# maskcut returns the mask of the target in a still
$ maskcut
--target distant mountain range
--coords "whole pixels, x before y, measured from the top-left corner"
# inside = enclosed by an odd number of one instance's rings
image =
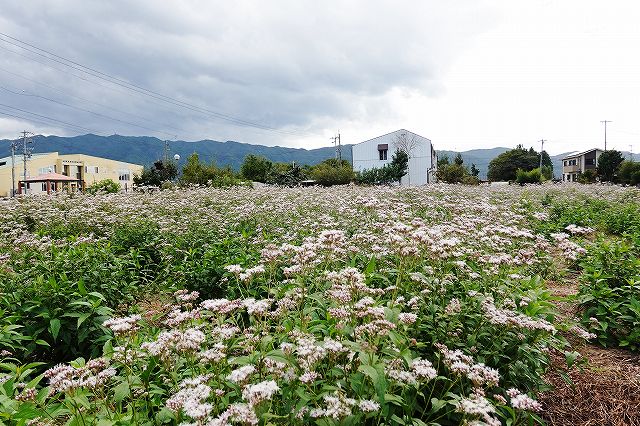
[[[43,136],[34,136],[33,153],[51,152],[56,151],[62,154],[79,153],[139,164],[150,165],[155,161],[163,157],[164,141],[154,137],[113,135],[108,137],[89,134],[75,137]],[[335,149],[331,147],[311,149],[256,145],[231,141],[224,142],[209,140],[203,140],[195,142],[170,141],[170,155],[179,154],[182,162],[195,151],[200,156],[200,160],[208,163],[213,161],[220,166],[228,165],[238,171],[245,157],[250,154],[261,155],[275,162],[292,162],[313,165],[335,156]],[[477,149],[461,152],[465,165],[470,167],[473,162],[479,170],[481,178],[486,178],[489,161],[511,148],[499,147],[488,149]],[[564,153],[551,157],[554,164],[554,174],[560,177],[562,168],[561,159],[569,153]],[[9,140],[0,140],[0,158],[10,155]],[[352,161],[351,145],[342,145],[342,155],[344,159]],[[438,152],[438,156],[447,155],[452,161],[457,152],[443,150]]]
[[[52,152],[56,151],[62,154],[71,154],[78,153],[138,164],[149,165],[162,158],[165,142],[154,137],[140,136],[141,137],[114,135],[106,137],[88,134],[74,137],[44,136],[36,136],[32,145],[34,153]],[[201,161],[208,163],[213,161],[219,166],[229,166],[238,171],[245,157],[250,154],[260,155],[276,162],[293,162],[312,165],[321,162],[326,159],[335,157],[335,148],[329,147],[309,150],[300,148],[292,148],[276,146],[272,147],[242,143],[231,141],[224,142],[209,140],[202,140],[197,142],[175,141],[169,141],[171,159],[176,154],[180,155],[182,163],[194,152],[199,155]],[[0,140],[0,158],[10,155],[9,140]],[[342,151],[344,159],[351,161],[351,146],[344,146]]]

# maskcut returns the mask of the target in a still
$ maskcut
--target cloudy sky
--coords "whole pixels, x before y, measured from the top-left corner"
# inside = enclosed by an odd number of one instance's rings
[[[539,147],[541,138],[550,154],[604,146],[603,120],[608,120],[608,148],[640,150],[640,3],[631,1],[539,0],[382,1],[378,0],[309,1],[125,0],[0,0],[0,138],[13,138],[24,129],[43,134],[76,135],[90,132],[100,134],[152,135],[164,139],[194,140],[209,139],[309,148],[331,145],[329,138],[340,131],[343,143],[356,143],[403,127],[431,139],[437,149],[461,150],[520,145]]]

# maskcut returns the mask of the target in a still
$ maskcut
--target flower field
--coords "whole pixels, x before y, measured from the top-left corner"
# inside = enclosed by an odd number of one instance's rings
[[[535,398],[549,387],[545,379],[554,356],[570,366],[581,360],[575,342],[581,339],[603,346],[640,350],[640,192],[635,189],[599,186],[469,187],[440,185],[417,188],[350,187],[281,189],[271,188],[196,189],[155,193],[17,199],[0,203],[0,425],[252,425],[263,424],[516,425],[545,424],[545,411]],[[580,287],[573,300],[580,308],[576,318],[559,314],[547,283],[562,281],[577,275]]]

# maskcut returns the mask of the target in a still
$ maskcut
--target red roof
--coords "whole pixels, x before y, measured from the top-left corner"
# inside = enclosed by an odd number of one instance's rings
[[[56,173],[48,173],[32,177],[29,177],[25,180],[28,182],[34,182],[57,181],[79,181],[80,179]]]

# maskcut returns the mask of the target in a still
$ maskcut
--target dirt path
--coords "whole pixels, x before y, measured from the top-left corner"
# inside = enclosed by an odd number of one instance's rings
[[[565,359],[560,353],[552,356],[552,368],[546,379],[553,388],[551,391],[540,394],[538,398],[544,408],[543,416],[550,426],[568,425],[585,426],[640,426],[640,356],[624,350],[605,348],[594,345],[582,343],[576,337],[566,336],[587,363],[567,370]],[[551,283],[547,285],[554,295],[560,298],[556,304],[562,315],[572,318],[576,316],[576,305],[562,298],[577,293],[577,280],[572,276],[562,283]],[[563,378],[563,374],[570,378],[572,384],[567,383]]]

